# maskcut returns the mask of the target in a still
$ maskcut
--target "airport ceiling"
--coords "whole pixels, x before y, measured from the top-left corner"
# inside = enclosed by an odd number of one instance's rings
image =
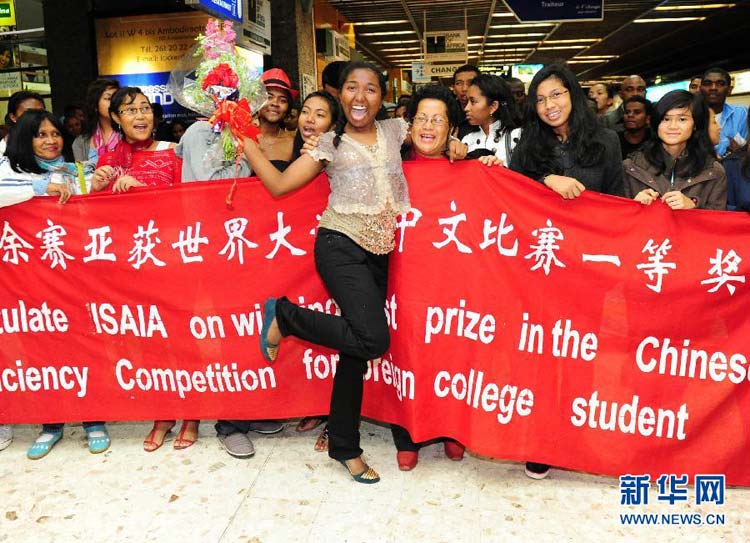
[[[328,0],[355,28],[357,49],[386,67],[410,67],[410,62],[420,60],[420,41],[424,32],[467,29],[469,38],[469,62],[481,65],[502,65],[522,63],[545,63],[557,60],[566,60],[582,81],[615,79],[634,72],[653,82],[658,75],[665,80],[685,78],[711,65],[719,65],[731,70],[750,67],[750,0],[736,0],[730,3],[711,3],[692,0],[604,0],[604,21],[522,24],[518,20],[503,0]]]

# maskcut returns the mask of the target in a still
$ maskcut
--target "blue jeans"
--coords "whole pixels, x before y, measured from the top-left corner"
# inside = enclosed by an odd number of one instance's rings
[[[58,433],[62,431],[65,423],[51,423],[49,424],[43,424],[42,432],[47,433]],[[83,422],[82,424],[85,429],[98,425],[103,425],[106,423],[99,421],[95,422]]]

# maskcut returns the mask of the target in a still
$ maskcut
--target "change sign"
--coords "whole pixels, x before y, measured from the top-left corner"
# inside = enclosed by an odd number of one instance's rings
[[[412,81],[416,83],[427,83],[431,81],[433,77],[443,78],[444,77],[452,77],[454,73],[462,64],[437,64],[421,62],[412,62]]]

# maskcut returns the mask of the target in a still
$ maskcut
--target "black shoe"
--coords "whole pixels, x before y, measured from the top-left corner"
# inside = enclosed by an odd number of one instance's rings
[[[550,465],[532,462],[526,462],[525,470],[525,474],[529,477],[536,480],[540,480],[545,478],[548,476],[550,469]]]

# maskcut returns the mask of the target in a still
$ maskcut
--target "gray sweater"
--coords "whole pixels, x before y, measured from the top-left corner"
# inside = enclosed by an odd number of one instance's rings
[[[244,155],[239,165],[239,171],[236,170],[236,163],[206,156],[210,146],[219,141],[219,135],[212,132],[210,124],[205,121],[197,121],[186,130],[179,143],[174,150],[177,156],[183,159],[182,174],[182,182],[209,180],[228,179],[236,177],[247,177],[253,175]],[[221,149],[217,147],[216,152],[221,153]]]

